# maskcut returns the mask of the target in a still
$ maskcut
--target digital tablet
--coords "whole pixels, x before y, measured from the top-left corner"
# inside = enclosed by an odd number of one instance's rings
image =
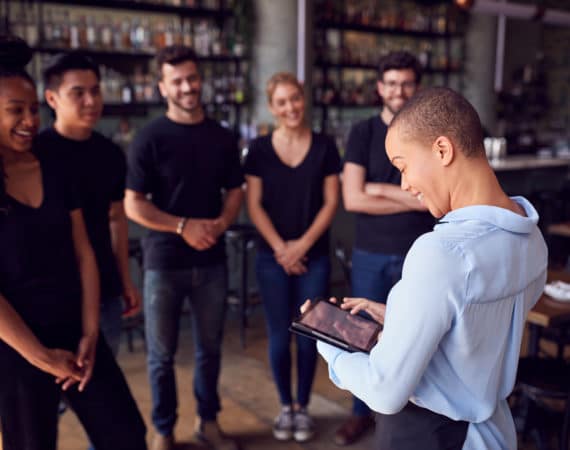
[[[290,330],[296,333],[325,342],[349,352],[362,352],[369,353],[378,340],[378,336],[382,329],[382,325],[370,319],[357,315],[353,315],[336,304],[324,299],[317,299],[312,301],[308,310],[303,313],[300,317],[292,322]]]

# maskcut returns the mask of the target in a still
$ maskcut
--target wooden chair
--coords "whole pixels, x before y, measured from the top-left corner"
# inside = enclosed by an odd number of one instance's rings
[[[529,357],[520,359],[518,369],[516,390],[520,393],[519,408],[515,416],[516,429],[522,434],[523,439],[527,438],[530,433],[533,437],[538,450],[545,450],[549,449],[550,436],[548,431],[552,429],[553,423],[557,425],[560,432],[558,437],[560,450],[568,450],[568,444],[570,425],[570,364],[559,358],[554,359],[533,357]],[[548,403],[553,400],[562,401],[564,405],[562,413],[553,409]]]

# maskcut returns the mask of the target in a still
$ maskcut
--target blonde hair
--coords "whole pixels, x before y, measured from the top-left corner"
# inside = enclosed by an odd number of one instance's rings
[[[266,84],[266,92],[268,103],[271,104],[272,98],[274,93],[276,89],[279,84],[289,84],[293,85],[298,88],[302,95],[304,92],[303,86],[294,74],[287,72],[277,72],[270,77]]]

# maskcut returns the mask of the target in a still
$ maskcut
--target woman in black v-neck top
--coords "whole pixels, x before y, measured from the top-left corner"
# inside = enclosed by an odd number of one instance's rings
[[[297,335],[297,394],[294,401],[291,391],[291,362],[289,325],[305,299],[326,296],[330,271],[328,230],[338,204],[340,160],[334,141],[325,135],[312,132],[305,124],[305,112],[302,86],[293,74],[277,73],[269,81],[267,87],[269,108],[279,124],[272,134],[254,140],[250,145],[245,167],[247,183],[247,203],[250,216],[261,236],[256,261],[257,280],[265,310],[269,337],[269,357],[282,408],[274,423],[273,435],[277,440],[295,439],[303,442],[312,436],[314,427],[307,410],[316,362],[316,347],[314,341]]]
[[[3,450],[56,450],[58,404],[62,390],[97,449],[145,449],[144,424],[121,372],[105,344],[99,337],[98,308],[99,297],[97,268],[86,234],[80,209],[67,175],[56,165],[37,158],[32,151],[34,137],[39,127],[38,103],[34,81],[21,69],[28,61],[32,51],[18,38],[0,38],[0,249],[0,400],[0,415],[2,423]]]

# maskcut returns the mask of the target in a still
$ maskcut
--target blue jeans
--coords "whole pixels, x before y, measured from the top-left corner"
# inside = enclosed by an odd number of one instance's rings
[[[318,257],[311,260],[307,263],[307,273],[297,276],[289,276],[277,262],[272,254],[265,252],[258,252],[256,260],[256,269],[257,279],[265,311],[269,342],[269,357],[273,375],[282,405],[289,405],[293,403],[293,399],[291,391],[291,359],[289,327],[294,317],[300,315],[299,308],[306,299],[326,296],[328,292],[328,284],[330,272],[330,262],[327,256]],[[297,353],[297,402],[303,407],[308,405],[315,372],[317,355],[315,342],[308,338],[296,334]]]
[[[352,254],[352,271],[351,276],[353,297],[363,297],[381,303],[385,303],[389,292],[395,283],[401,278],[404,255],[393,255],[377,253],[373,253],[354,248]],[[352,411],[354,415],[361,416],[369,415],[371,411],[365,403],[356,397],[353,397],[353,406]]]
[[[195,368],[193,389],[197,402],[198,415],[205,420],[215,420],[220,408],[220,402],[218,394],[218,381],[220,369],[223,328],[226,311],[227,279],[227,270],[224,262],[216,265],[180,270],[146,270],[144,277],[144,303],[145,327],[148,350],[147,362],[153,403],[152,418],[156,430],[163,435],[171,435],[177,418],[177,394],[174,370],[174,358],[177,350],[180,320],[184,298],[188,298],[190,303],[193,337],[195,345]]]

